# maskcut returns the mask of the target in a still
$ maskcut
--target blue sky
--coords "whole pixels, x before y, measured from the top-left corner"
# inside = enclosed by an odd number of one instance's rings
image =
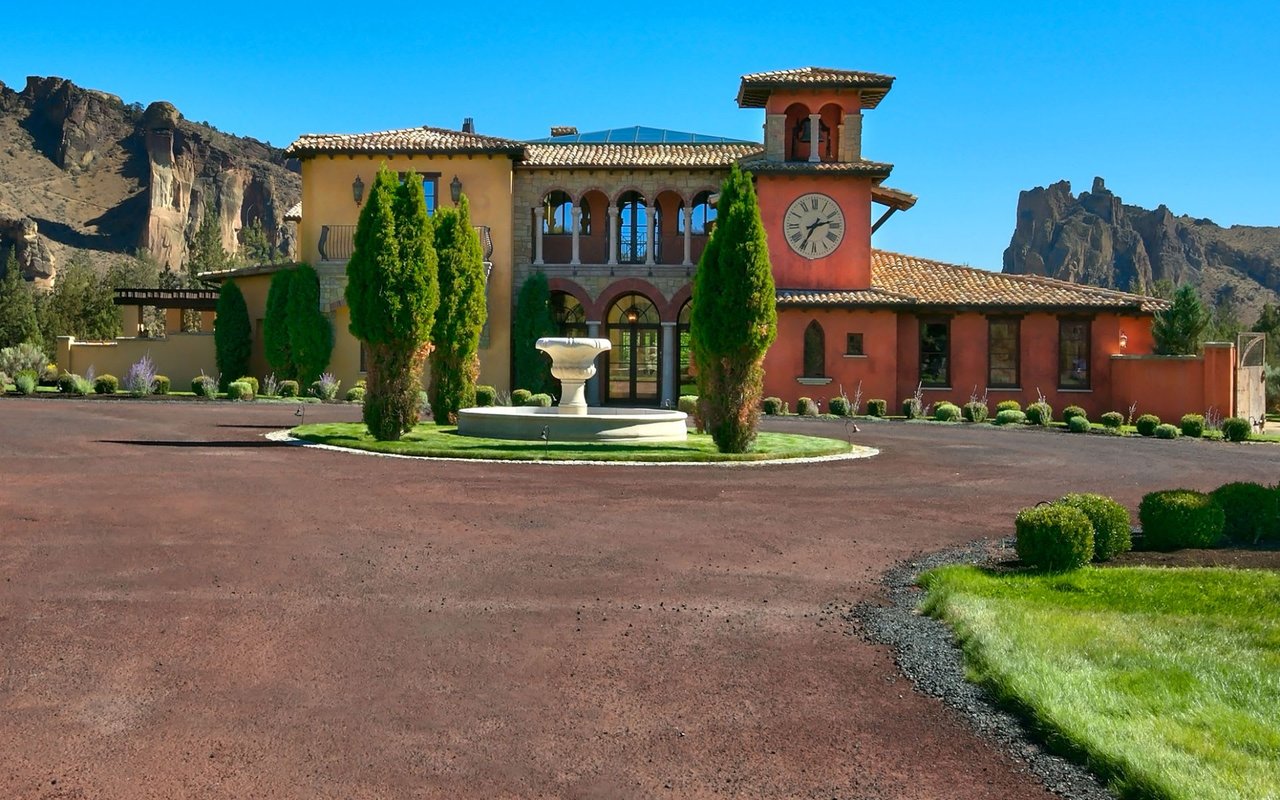
[[[180,6],[139,1],[104,15],[102,2],[62,2],[52,26],[47,8],[33,3],[6,10],[7,41],[0,51],[0,81],[19,89],[28,74],[57,75],[120,95],[127,102],[172,101],[188,118],[284,146],[301,132],[346,132],[430,124],[454,128],[471,115],[481,132],[524,138],[545,136],[551,124],[576,124],[582,131],[638,124],[759,140],[762,114],[733,103],[741,73],[810,64],[884,72],[898,76],[895,89],[864,121],[864,155],[897,164],[889,184],[920,195],[917,207],[896,217],[876,234],[876,246],[998,270],[1013,227],[1018,191],[1066,178],[1080,192],[1099,174],[1127,202],[1210,218],[1221,224],[1280,225],[1280,3],[1135,3],[846,3],[578,4],[569,2],[504,4],[378,3],[365,20],[353,21],[347,10],[364,4],[322,2]]]

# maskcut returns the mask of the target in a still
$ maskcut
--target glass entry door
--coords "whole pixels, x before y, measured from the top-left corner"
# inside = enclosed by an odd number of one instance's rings
[[[661,329],[656,307],[644,295],[632,294],[619,299],[610,309],[608,317],[608,334],[612,348],[608,355],[607,401],[611,403],[646,405],[656,405],[660,399],[661,353]]]

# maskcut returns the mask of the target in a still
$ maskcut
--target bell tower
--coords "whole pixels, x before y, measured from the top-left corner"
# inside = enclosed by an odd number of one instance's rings
[[[754,174],[762,217],[767,232],[775,282],[779,289],[845,290],[869,288],[871,281],[870,266],[871,208],[873,193],[892,170],[892,165],[862,158],[862,111],[876,107],[892,87],[894,77],[873,73],[812,67],[748,74],[741,79],[737,102],[741,108],[764,108],[764,154],[740,161],[741,168]]]

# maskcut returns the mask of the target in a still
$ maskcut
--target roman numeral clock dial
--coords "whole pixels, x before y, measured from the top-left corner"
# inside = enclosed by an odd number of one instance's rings
[[[807,193],[796,198],[789,206],[784,216],[784,234],[789,247],[802,257],[812,260],[828,256],[841,244],[845,230],[845,219],[839,204],[827,195],[816,193]]]

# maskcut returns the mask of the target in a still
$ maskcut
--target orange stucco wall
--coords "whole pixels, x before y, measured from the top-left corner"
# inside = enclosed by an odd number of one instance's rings
[[[1129,403],[1138,402],[1136,414],[1150,413],[1159,416],[1163,421],[1177,423],[1182,415],[1190,413],[1202,414],[1213,408],[1221,417],[1234,414],[1235,347],[1229,343],[1211,344],[1206,345],[1203,356],[1112,356],[1114,392],[1118,410],[1127,410]]]
[[[770,254],[776,286],[783,289],[816,288],[843,289],[867,288],[870,284],[870,232],[871,184],[870,180],[824,175],[763,175],[757,176],[757,190],[762,221],[770,241]],[[790,204],[798,197],[809,192],[816,192],[829,196],[839,204],[843,211],[846,228],[845,235],[839,246],[827,257],[810,260],[796,254],[787,244],[783,235],[785,213]]]
[[[875,397],[892,398],[895,392],[897,327],[896,316],[892,311],[816,310],[808,313],[787,311],[779,314],[777,340],[767,353],[765,361],[765,395],[784,398],[794,410],[799,397],[806,396],[823,401],[823,409],[831,397],[840,396],[842,388],[846,395],[852,397],[861,381],[864,400]],[[796,382],[803,373],[803,331],[816,319],[825,331],[825,374],[832,380],[824,385],[806,385]],[[863,333],[864,356],[845,356],[846,333]]]

